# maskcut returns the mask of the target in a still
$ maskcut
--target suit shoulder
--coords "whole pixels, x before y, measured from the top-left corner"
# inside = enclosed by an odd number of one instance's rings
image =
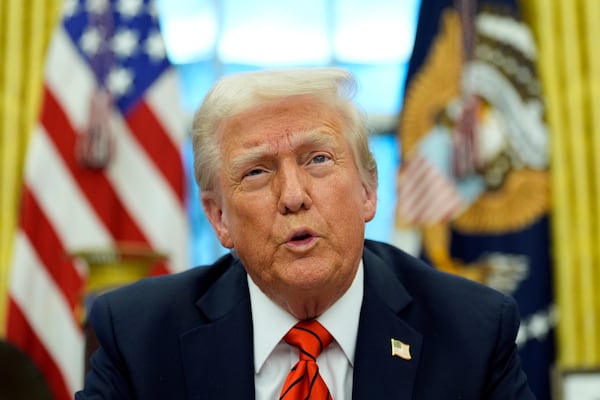
[[[188,270],[172,274],[144,278],[136,282],[105,293],[101,297],[112,305],[116,309],[122,308],[129,310],[139,307],[158,309],[167,305],[182,302],[189,304],[194,302],[204,293],[224,274],[230,269],[233,263],[232,255],[225,255],[211,265],[194,267]]]
[[[421,303],[430,303],[442,308],[448,307],[453,308],[458,312],[462,310],[489,309],[490,307],[496,309],[516,309],[516,302],[511,297],[480,283],[455,275],[441,271],[396,247],[382,242],[366,241],[365,249],[374,253],[394,274],[414,299]]]

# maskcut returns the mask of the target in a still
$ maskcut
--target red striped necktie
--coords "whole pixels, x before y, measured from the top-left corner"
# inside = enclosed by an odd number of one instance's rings
[[[330,333],[316,320],[309,321],[300,321],[287,333],[284,339],[288,344],[299,348],[299,360],[292,369],[287,377],[280,395],[280,400],[332,400],[332,397],[326,384],[320,375],[316,359],[323,349],[331,343],[332,337]]]

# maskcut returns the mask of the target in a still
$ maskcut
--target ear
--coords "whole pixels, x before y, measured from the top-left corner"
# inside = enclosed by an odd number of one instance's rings
[[[216,191],[207,191],[201,193],[201,199],[204,211],[216,234],[221,244],[225,247],[230,249],[234,247],[232,242],[227,224],[223,214],[222,202],[221,197]]]
[[[363,184],[364,197],[363,204],[363,210],[364,214],[365,222],[371,221],[374,217],[376,212],[377,204],[377,187],[371,189]]]

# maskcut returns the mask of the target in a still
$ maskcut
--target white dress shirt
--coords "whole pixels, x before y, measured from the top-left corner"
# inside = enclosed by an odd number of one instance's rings
[[[256,285],[252,279],[248,279],[252,312],[254,341],[255,389],[256,400],[273,400],[278,398],[288,373],[298,360],[298,349],[283,342],[283,337],[298,321],[295,317],[269,299]],[[355,277],[350,287],[343,296],[317,319],[332,335],[334,340],[317,358],[320,373],[327,385],[334,400],[352,399],[353,364],[360,312],[363,296],[363,264],[361,260]]]

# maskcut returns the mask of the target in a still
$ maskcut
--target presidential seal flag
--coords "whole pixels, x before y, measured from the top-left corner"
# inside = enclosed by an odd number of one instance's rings
[[[187,221],[184,203],[184,171],[180,147],[185,135],[177,88],[177,78],[167,59],[154,6],[150,1],[100,0],[65,0],[62,23],[58,26],[49,45],[44,74],[43,97],[38,122],[29,145],[23,183],[21,207],[12,260],[6,338],[28,354],[42,373],[56,400],[72,399],[74,391],[81,387],[84,374],[84,336],[81,324],[82,297],[86,280],[86,270],[69,255],[89,248],[111,248],[121,243],[136,244],[167,255],[166,261],[156,266],[152,273],[157,274],[184,269],[188,265],[187,242]]]
[[[439,269],[464,276],[488,285],[513,296],[519,302],[522,318],[518,341],[522,362],[533,390],[539,399],[550,399],[550,368],[554,358],[553,327],[555,323],[552,301],[548,214],[549,210],[548,133],[545,122],[542,94],[536,71],[536,48],[531,32],[521,19],[516,1],[498,0],[422,0],[415,44],[408,71],[403,109],[399,118],[398,133],[402,148],[402,162],[398,174],[398,192],[395,241],[398,246],[422,257]]]

